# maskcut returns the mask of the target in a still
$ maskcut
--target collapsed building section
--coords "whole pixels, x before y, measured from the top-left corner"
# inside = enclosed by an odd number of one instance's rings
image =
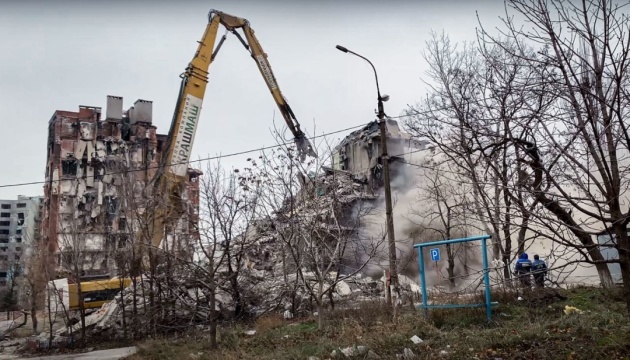
[[[275,213],[273,217],[252,223],[244,237],[249,244],[245,256],[245,266],[252,274],[261,279],[272,278],[280,278],[287,270],[287,259],[280,249],[296,231],[318,237],[322,243],[326,243],[326,238],[347,240],[347,252],[334,269],[343,273],[354,269],[366,260],[360,252],[364,250],[360,246],[371,238],[383,239],[383,233],[371,233],[370,221],[384,221],[384,209],[381,209],[383,180],[380,160],[381,150],[381,142],[378,122],[374,121],[347,136],[332,152],[332,166],[323,166],[320,171],[307,174],[298,174],[299,190],[294,196],[288,196],[285,200],[284,206]],[[428,149],[428,142],[415,140],[408,134],[401,131],[396,121],[389,119],[387,123],[387,143],[391,167],[395,169],[391,178],[396,180],[398,190],[409,191],[413,186],[413,174],[407,170],[410,155]],[[373,263],[387,258],[387,247],[382,254],[375,255]],[[303,270],[309,273],[314,270],[302,259]],[[355,241],[357,246],[350,245]]]
[[[371,192],[383,187],[384,182],[381,159],[381,137],[379,124],[376,120],[369,123],[364,127],[351,133],[345,138],[333,149],[332,166],[334,170],[345,170],[364,181]],[[425,150],[429,142],[415,139],[409,134],[400,130],[398,122],[392,119],[386,119],[386,142],[392,180],[407,173],[403,169],[407,158],[414,153]]]
[[[82,257],[80,267],[85,275],[116,275],[116,265],[111,253],[116,249],[126,247],[138,226],[131,223],[140,215],[153,208],[151,182],[157,173],[161,157],[167,143],[167,135],[158,135],[153,124],[152,101],[138,100],[127,111],[123,111],[123,97],[108,96],[106,112],[104,118],[100,107],[80,106],[78,112],[57,110],[50,119],[49,124],[41,235],[51,253],[55,254],[57,270],[66,270],[70,264],[63,263],[61,253],[67,251],[81,251]],[[185,242],[194,237],[196,216],[199,204],[198,170],[188,168],[188,179],[185,198],[190,216],[183,218],[178,225],[167,234],[169,251],[190,251],[190,247]]]

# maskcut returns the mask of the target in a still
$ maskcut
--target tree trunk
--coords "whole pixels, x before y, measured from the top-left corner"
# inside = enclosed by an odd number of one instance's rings
[[[623,291],[627,309],[628,316],[630,317],[630,246],[630,240],[628,236],[628,228],[622,223],[621,225],[615,226],[615,234],[617,239],[616,244],[616,248],[618,252],[620,266],[623,285]]]
[[[48,323],[49,330],[49,341],[48,348],[51,348],[54,334],[53,329],[53,321],[51,303],[50,289],[46,285],[47,299],[48,318],[49,324]]]
[[[454,272],[455,264],[454,253],[453,255],[452,245],[448,244],[446,244],[446,250],[448,258],[448,266],[447,270],[449,279],[449,285],[451,289],[455,289],[455,276]]]
[[[77,290],[79,302],[79,306],[81,325],[81,347],[85,347],[86,328],[85,317],[85,307],[82,290],[80,276],[76,276],[77,286]],[[79,273],[77,270],[77,274]]]
[[[630,264],[630,260],[627,255],[622,256],[620,250],[620,265],[623,284],[623,288],[624,296],[626,303],[627,313],[630,318]]]
[[[127,338],[128,336],[127,320],[127,316],[125,308],[124,295],[124,271],[122,275],[123,275],[120,279],[119,285],[121,289],[120,294],[121,307],[122,315],[122,323],[124,338]],[[116,301],[115,299],[112,301]],[[135,293],[134,296],[135,298]]]
[[[210,339],[210,349],[217,349],[217,319],[218,317],[216,311],[216,290],[213,278],[210,281]]]
[[[323,328],[323,298],[322,293],[318,294],[316,300],[318,312],[318,330],[322,330]]]
[[[32,287],[31,292],[31,312],[32,324],[33,334],[36,335],[38,334],[38,330],[37,309],[37,292],[35,291],[35,287]]]
[[[234,315],[237,320],[242,316],[243,310],[241,294],[238,285],[237,273],[233,273],[230,277],[231,289],[235,308]]]
[[[333,297],[334,297],[333,295],[335,288],[334,284],[331,290],[328,292],[329,302],[331,306],[331,309],[334,310],[334,306],[335,306]]]

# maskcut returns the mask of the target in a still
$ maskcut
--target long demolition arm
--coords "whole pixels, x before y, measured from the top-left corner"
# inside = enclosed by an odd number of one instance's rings
[[[210,11],[220,19],[222,25],[236,36],[247,50],[255,61],[286,123],[294,137],[300,159],[303,161],[307,155],[315,158],[317,155],[312,146],[302,131],[294,113],[281,92],[270,65],[267,59],[267,55],[263,50],[252,29],[249,24],[248,20],[214,10]],[[241,28],[245,36],[245,40],[236,30]],[[223,40],[223,38],[217,49],[218,51]]]
[[[209,67],[226,38],[224,34],[213,54],[219,25],[221,24],[229,31],[234,33],[255,60],[277,105],[294,137],[300,159],[304,160],[307,155],[315,157],[317,156],[312,146],[301,130],[295,115],[281,93],[267,58],[247,20],[213,10],[209,13],[209,21],[194,57],[182,76],[182,82],[176,107],[167,142],[167,156],[163,157],[161,170],[157,174],[156,185],[160,194],[165,194],[166,206],[158,206],[154,208],[151,239],[152,247],[158,248],[165,234],[166,220],[177,220],[184,211],[181,196],[188,176],[187,171],[208,80]],[[236,30],[243,29],[247,43]]]

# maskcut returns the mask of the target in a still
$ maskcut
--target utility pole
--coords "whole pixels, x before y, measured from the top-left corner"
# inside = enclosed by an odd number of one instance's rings
[[[387,150],[386,124],[386,120],[383,108],[383,102],[379,93],[378,106],[378,113],[382,151],[381,154],[381,160],[383,168],[385,194],[386,216],[389,251],[390,286],[387,290],[389,305],[393,304],[391,287],[393,286],[397,297],[399,296],[398,289],[397,260],[393,215],[393,209],[389,165],[389,158]]]
[[[335,47],[342,52],[352,54],[365,60],[370,64],[374,71],[376,81],[378,106],[377,113],[380,131],[381,145],[381,164],[383,168],[385,194],[386,214],[386,225],[389,249],[389,268],[390,286],[386,288],[387,297],[387,301],[390,306],[395,304],[392,298],[392,286],[397,297],[399,296],[399,286],[397,270],[397,259],[395,238],[393,216],[393,208],[391,192],[391,188],[389,166],[389,158],[387,150],[387,143],[386,116],[384,112],[384,108],[383,103],[389,99],[388,95],[381,96],[377,73],[375,68],[371,61],[364,57],[347,49],[348,48],[338,45]]]

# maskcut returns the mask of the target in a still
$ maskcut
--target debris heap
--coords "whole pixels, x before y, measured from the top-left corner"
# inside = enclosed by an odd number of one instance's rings
[[[138,333],[142,333],[152,326],[151,316],[158,316],[159,304],[153,304],[152,311],[149,298],[146,294],[150,281],[146,278],[137,282],[135,296],[133,286],[126,288],[111,301],[102,306],[99,310],[86,316],[86,329],[88,335],[122,340],[125,336],[123,322],[123,312],[127,318],[126,325],[129,332],[132,328]],[[173,297],[163,300],[170,303],[168,317],[162,317],[156,322],[159,327],[176,330],[185,328],[191,325],[207,325],[210,321],[210,299],[208,289],[188,286],[184,283],[174,284]],[[250,312],[255,315],[261,315],[273,311],[285,313],[285,317],[292,318],[291,289],[282,278],[274,277],[259,278],[252,273],[250,278],[252,283],[258,282],[249,290],[252,295]],[[345,306],[360,301],[384,298],[384,278],[376,279],[359,274],[335,284],[333,298],[339,306]],[[226,318],[235,309],[230,295],[220,291],[216,296],[216,308],[219,319]],[[301,315],[309,313],[314,309],[309,294],[302,285],[295,290],[298,306],[295,310]],[[81,322],[58,330],[55,334],[56,338],[62,338],[80,333]],[[411,280],[401,276],[402,287],[409,294],[418,295],[419,287]],[[307,281],[316,281],[313,274],[305,273],[304,276]],[[295,283],[295,274],[289,276],[288,283]]]

